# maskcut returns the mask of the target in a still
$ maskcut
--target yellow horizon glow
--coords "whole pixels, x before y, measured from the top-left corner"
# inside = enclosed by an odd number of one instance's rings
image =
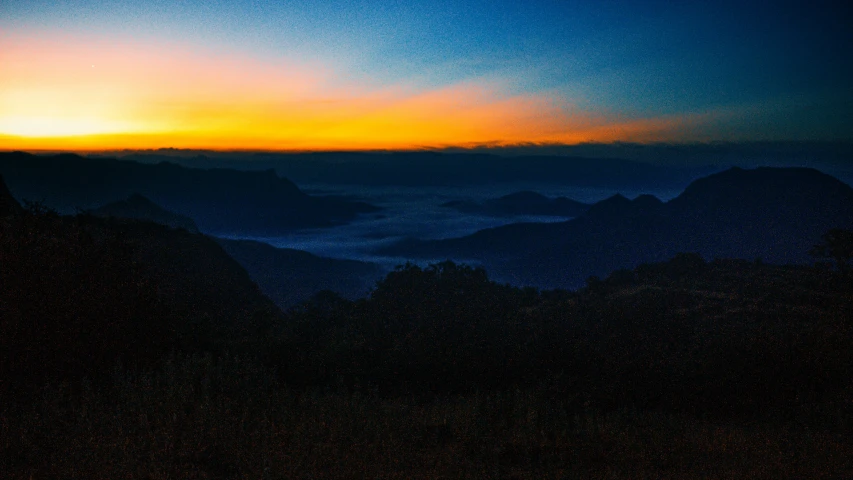
[[[174,45],[159,45],[76,37],[0,35],[0,150],[101,150],[175,148],[222,150],[360,150],[436,148],[458,146],[537,144],[630,141],[646,142],[675,140],[687,119],[679,118],[618,121],[578,111],[559,97],[540,94],[505,94],[496,83],[477,80],[426,90],[400,85],[370,89],[358,84],[341,84],[329,68],[228,53],[212,53]]]

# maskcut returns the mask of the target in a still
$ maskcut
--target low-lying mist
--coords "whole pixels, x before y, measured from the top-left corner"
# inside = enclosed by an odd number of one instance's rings
[[[376,250],[404,239],[434,240],[465,236],[484,229],[522,222],[549,223],[566,221],[572,217],[537,215],[508,215],[496,216],[462,212],[441,205],[446,202],[459,200],[481,202],[519,191],[533,191],[551,198],[562,197],[591,204],[619,193],[631,198],[644,193],[650,193],[665,201],[675,197],[681,191],[667,190],[652,192],[531,184],[493,185],[456,187],[348,186],[315,184],[303,186],[303,190],[308,194],[344,196],[374,204],[383,208],[380,212],[365,214],[348,224],[325,228],[303,229],[279,236],[265,237],[230,235],[226,237],[262,241],[276,247],[297,249],[327,257],[375,262],[390,269],[407,261],[405,257],[395,257],[378,254]]]

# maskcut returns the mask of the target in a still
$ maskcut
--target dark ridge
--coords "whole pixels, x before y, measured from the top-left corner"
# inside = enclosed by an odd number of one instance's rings
[[[715,167],[667,167],[636,161],[617,158],[595,158],[579,156],[538,155],[506,156],[474,152],[461,153],[423,151],[419,152],[321,152],[294,154],[276,153],[260,153],[240,155],[183,155],[146,152],[124,156],[125,159],[153,163],[166,160],[197,168],[225,167],[252,170],[274,168],[278,173],[300,184],[313,183],[359,185],[395,185],[418,186],[508,184],[520,182],[615,188],[682,188],[693,179],[719,169]]]
[[[824,205],[831,207],[838,201],[846,198],[850,191],[850,186],[831,176],[811,168],[773,168],[765,167],[749,170],[734,167],[728,170],[694,181],[677,197],[669,202],[672,209],[690,210],[708,212],[714,211],[729,214],[735,214],[744,207],[770,210],[774,205],[781,207],[788,205],[811,209]]]
[[[110,158],[86,158],[71,154],[39,156],[16,152],[0,154],[0,170],[16,198],[39,201],[64,213],[70,213],[79,208],[90,209],[139,193],[167,210],[192,218],[200,230],[210,233],[233,233],[274,234],[298,228],[328,226],[348,222],[360,214],[378,210],[373,205],[341,198],[308,196],[287,179],[279,177],[273,170],[251,171],[218,168],[210,169],[192,169],[170,162],[144,164]]]
[[[114,202],[94,210],[90,213],[99,216],[132,219],[149,221],[174,228],[178,228],[183,229],[191,233],[200,233],[195,223],[191,218],[173,213],[159,206],[145,197],[139,194],[133,194],[125,200]]]
[[[644,194],[635,198],[632,202],[635,208],[646,209],[653,209],[661,206],[665,203],[653,195],[648,194]]]
[[[226,340],[233,343],[257,334],[256,330],[280,319],[281,312],[259,289],[243,268],[210,238],[144,221],[96,217],[91,215],[63,216],[37,208],[25,209],[19,216],[0,219],[0,341],[0,393],[38,386],[41,380],[103,380],[120,364],[129,368],[150,366],[169,351],[192,352],[217,350]]]
[[[229,240],[211,237],[226,253],[240,264],[268,297],[281,309],[290,308],[308,300],[320,292],[326,290],[333,291],[347,299],[353,299],[365,296],[384,271],[376,265],[364,262],[324,258],[300,250],[275,248],[265,243],[246,240]],[[141,195],[135,194],[125,200],[107,205],[91,212],[95,216],[148,221],[173,228],[179,228],[191,233],[199,233],[191,219],[168,212]],[[184,273],[192,271],[195,261],[191,261],[185,266]],[[198,257],[195,252],[183,252],[182,256]],[[198,238],[199,247],[209,241],[204,238]],[[230,271],[230,267],[219,267],[219,271]],[[165,253],[160,251],[154,258],[162,258]],[[232,295],[226,292],[219,292],[223,295]]]
[[[135,246],[135,259],[142,264],[158,287],[158,293],[176,313],[189,318],[193,317],[207,319],[224,328],[238,330],[246,327],[245,322],[256,312],[278,312],[277,308],[263,293],[244,268],[223,249],[213,238],[146,222],[117,222],[111,219],[97,219],[94,224],[98,228],[117,231]]]
[[[452,208],[461,212],[492,216],[531,215],[537,215],[563,217],[575,217],[582,214],[588,209],[589,205],[563,197],[551,198],[532,191],[521,191],[483,202],[477,202],[465,200],[450,201],[442,204],[443,207]]]
[[[526,204],[537,204],[546,203],[551,200],[544,195],[531,191],[522,191],[506,195],[494,200],[495,203]]]
[[[421,258],[452,258],[480,262],[498,279],[520,285],[533,285],[545,288],[578,288],[589,275],[604,275],[613,270],[636,267],[639,263],[661,261],[683,251],[697,252],[706,259],[719,258],[761,259],[774,264],[801,264],[813,261],[808,251],[819,242],[822,234],[834,228],[851,229],[853,225],[853,189],[841,181],[813,169],[797,168],[762,168],[751,170],[734,168],[693,182],[681,195],[665,204],[649,196],[642,196],[632,201],[619,194],[595,204],[583,215],[570,221],[551,224],[519,224],[485,230],[466,237],[435,241],[415,242],[388,248],[384,253]]]
[[[253,280],[258,284],[262,291],[282,309],[287,309],[306,301],[322,291],[332,291],[346,299],[354,299],[366,296],[385,271],[376,264],[352,260],[335,259],[317,256],[300,250],[277,248],[265,243],[246,240],[236,240],[216,239],[220,246],[246,269]]]
[[[632,206],[632,202],[627,198],[621,194],[618,193],[608,198],[600,201],[590,206],[586,213],[586,217],[604,216],[621,214],[630,210]]]

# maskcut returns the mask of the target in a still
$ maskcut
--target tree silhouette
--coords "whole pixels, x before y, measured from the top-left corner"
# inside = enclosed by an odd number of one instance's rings
[[[501,307],[509,298],[504,287],[489,281],[485,270],[464,265],[457,265],[449,260],[423,268],[410,264],[400,267],[378,283],[371,295],[372,304],[376,314],[386,319],[392,329],[448,328],[453,324],[458,326],[474,324],[502,313]]]
[[[814,246],[809,253],[814,257],[834,260],[839,271],[843,273],[849,273],[850,262],[853,257],[853,231],[835,228],[822,235],[823,243]]]

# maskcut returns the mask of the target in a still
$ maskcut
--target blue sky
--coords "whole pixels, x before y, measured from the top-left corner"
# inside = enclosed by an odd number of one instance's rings
[[[671,2],[581,1],[470,2],[454,1],[317,2],[229,1],[78,1],[4,0],[0,7],[0,31],[20,35],[50,32],[192,45],[273,62],[282,58],[302,64],[318,65],[332,73],[324,81],[349,88],[356,84],[371,90],[403,85],[416,90],[438,89],[459,83],[487,81],[504,95],[540,95],[566,104],[587,113],[621,121],[667,117],[701,117],[693,127],[696,139],[685,133],[685,141],[699,140],[853,140],[853,19],[849,10],[828,2],[777,2],[769,9],[766,2]]]

